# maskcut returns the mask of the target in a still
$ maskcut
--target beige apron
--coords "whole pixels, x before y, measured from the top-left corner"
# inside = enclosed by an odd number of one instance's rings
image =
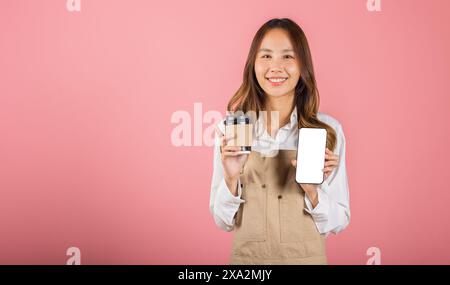
[[[306,207],[304,200],[304,192],[295,180],[295,169],[291,164],[291,160],[296,158],[296,150],[280,150],[275,157],[266,157],[255,151],[251,152],[240,177],[243,190],[241,198],[247,202],[241,204],[236,216],[231,259],[231,264],[327,264],[325,249],[325,236],[319,233],[310,214],[304,211]]]

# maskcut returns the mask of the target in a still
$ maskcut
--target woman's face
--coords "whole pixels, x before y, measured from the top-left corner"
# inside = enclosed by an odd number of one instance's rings
[[[278,97],[295,94],[295,88],[300,78],[300,64],[296,54],[294,52],[288,33],[282,29],[276,28],[266,33],[261,43],[260,49],[257,53],[255,63],[255,70],[257,81],[267,96]]]

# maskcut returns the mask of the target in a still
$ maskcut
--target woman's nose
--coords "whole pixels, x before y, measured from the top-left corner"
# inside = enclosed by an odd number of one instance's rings
[[[272,66],[270,69],[269,74],[275,74],[275,75],[279,73],[282,73],[284,69],[282,66]]]
[[[275,71],[282,71],[284,68],[282,61],[278,60],[272,60],[270,67],[272,72],[272,70]]]

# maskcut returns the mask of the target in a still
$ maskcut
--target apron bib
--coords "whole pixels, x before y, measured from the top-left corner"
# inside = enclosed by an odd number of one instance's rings
[[[241,204],[235,218],[234,237],[231,258],[231,264],[327,264],[325,248],[325,235],[321,235],[318,231],[311,215],[304,211],[306,207],[304,200],[305,193],[295,180],[295,169],[291,164],[291,160],[296,158],[296,150],[280,150],[275,157],[266,157],[255,151],[250,153],[240,178],[242,189],[242,197],[246,202]]]

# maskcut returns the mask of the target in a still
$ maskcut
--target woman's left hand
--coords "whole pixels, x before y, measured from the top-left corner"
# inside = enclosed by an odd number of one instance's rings
[[[324,169],[322,170],[324,173],[324,180],[325,180],[330,176],[332,171],[338,166],[339,160],[339,156],[334,154],[332,151],[327,148],[326,147]],[[310,195],[315,195],[319,186],[316,184],[300,184],[300,185],[305,192],[306,193]],[[296,167],[297,163],[296,159],[291,161],[291,162],[294,167]]]

